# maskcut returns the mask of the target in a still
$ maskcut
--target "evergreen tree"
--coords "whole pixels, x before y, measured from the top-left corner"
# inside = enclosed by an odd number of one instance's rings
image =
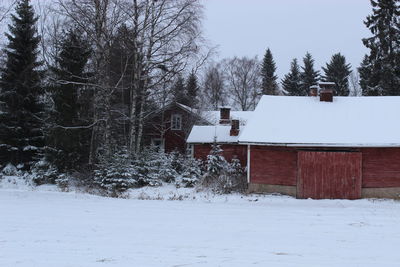
[[[278,92],[277,76],[275,74],[276,69],[276,65],[273,59],[273,56],[269,48],[268,48],[266,52],[264,57],[261,71],[262,81],[262,93],[265,95],[276,95]]]
[[[368,55],[365,55],[365,56],[358,69],[360,79],[359,84],[362,90],[362,94],[365,96],[378,96],[382,95],[382,93],[376,85],[377,85],[378,78],[376,74],[377,73],[373,71],[373,67],[371,63]]]
[[[190,101],[189,101],[186,89],[185,84],[184,78],[180,75],[179,75],[176,80],[174,84],[172,89],[173,99],[176,102],[186,105],[190,105]]]
[[[197,97],[199,89],[198,85],[198,81],[196,76],[194,72],[191,72],[187,80],[186,87],[186,91],[190,107],[196,107],[197,105]]]
[[[0,85],[1,90],[0,97],[0,101],[3,102],[3,112],[0,117],[0,162],[5,163],[7,160],[14,164],[24,164],[24,168],[29,168],[32,162],[41,154],[44,145],[43,122],[44,104],[41,98],[42,94],[41,85],[41,72],[38,70],[41,64],[38,60],[38,45],[41,38],[37,35],[36,24],[38,19],[35,15],[29,0],[20,0],[16,6],[15,13],[11,17],[12,24],[9,25],[8,44],[5,51],[6,57],[6,62],[1,74]]]
[[[346,60],[344,56],[339,53],[332,55],[330,62],[326,64],[326,67],[322,67],[324,74],[322,78],[325,82],[334,82],[335,84],[336,95],[341,96],[348,96],[350,92],[348,79],[351,72],[351,64],[346,64]]]
[[[55,77],[55,84],[53,90],[54,111],[52,115],[54,126],[50,131],[49,141],[50,145],[53,149],[48,155],[60,170],[67,170],[76,167],[77,163],[82,163],[84,157],[87,156],[88,142],[88,138],[87,129],[78,128],[86,124],[80,118],[80,107],[78,99],[80,91],[86,81],[88,76],[85,72],[85,67],[91,54],[89,45],[77,30],[70,30],[61,44],[60,52],[56,59],[56,66],[52,68]]]
[[[315,71],[314,68],[314,59],[313,59],[311,54],[307,52],[304,58],[303,57],[303,62],[304,66],[302,67],[302,71],[300,75],[301,79],[302,93],[302,95],[308,95],[308,94],[310,87],[317,84],[319,80],[319,71]]]
[[[400,95],[400,18],[400,0],[371,0],[371,4],[373,8],[373,13],[367,17],[364,23],[372,33],[372,37],[363,39],[363,42],[366,47],[370,49],[369,60],[371,65],[373,78],[370,82],[369,89],[376,93],[366,93],[369,94],[373,94],[381,92],[382,95]]]
[[[285,75],[282,81],[282,87],[288,95],[295,96],[300,96],[304,95],[301,85],[300,69],[296,59],[292,59],[294,60],[291,63],[291,68],[289,73]]]

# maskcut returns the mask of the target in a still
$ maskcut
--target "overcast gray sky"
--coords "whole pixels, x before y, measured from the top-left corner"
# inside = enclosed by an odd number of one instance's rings
[[[267,47],[271,49],[278,68],[277,72],[280,78],[289,71],[291,59],[296,58],[302,63],[302,58],[307,50],[313,55],[318,69],[330,60],[331,55],[338,52],[343,53],[354,69],[358,66],[367,50],[363,45],[361,39],[371,35],[363,23],[366,17],[372,10],[369,0],[203,0],[205,8],[204,33],[206,38],[213,44],[219,46],[219,57],[246,56],[253,56],[257,55],[261,60]]]

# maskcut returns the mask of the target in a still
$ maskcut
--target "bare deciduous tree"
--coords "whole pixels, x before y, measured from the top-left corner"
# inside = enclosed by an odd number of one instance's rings
[[[233,104],[242,110],[245,111],[254,109],[257,103],[259,98],[259,94],[261,86],[260,73],[260,64],[257,57],[251,58],[244,57],[240,58],[236,57],[224,61],[226,71],[228,87],[232,95],[233,99]]]
[[[202,12],[202,7],[199,0],[161,0],[157,1],[143,0],[134,0],[129,14],[133,30],[132,40],[134,41],[134,70],[135,68],[131,97],[131,108],[129,116],[131,120],[130,135],[130,150],[138,152],[140,150],[144,123],[146,97],[152,94],[159,84],[171,79],[178,73],[182,72],[187,66],[192,58],[196,56],[199,51],[199,42],[201,42],[201,37],[200,24]]]
[[[224,72],[220,63],[209,66],[206,70],[203,85],[205,98],[206,98],[204,102],[208,102],[212,109],[217,110],[221,106],[226,105],[227,101],[226,88],[226,78]]]
[[[194,61],[195,68],[204,61],[208,54],[201,56],[199,45],[202,41],[200,27],[202,12],[202,7],[199,0],[57,0],[60,12],[67,20],[76,25],[85,33],[93,45],[93,55],[92,66],[95,77],[92,85],[95,89],[94,100],[94,120],[91,161],[100,153],[103,147],[109,152],[111,144],[111,114],[112,110],[110,101],[111,97],[117,88],[129,90],[129,108],[127,113],[123,112],[129,122],[128,147],[133,154],[141,149],[144,125],[146,116],[146,104],[159,93],[160,88],[165,89],[163,85],[185,69]],[[118,73],[119,78],[111,77],[110,65],[112,54],[113,44],[118,36],[117,32],[122,27],[126,27],[130,44],[126,49],[124,60],[120,62],[121,69]]]

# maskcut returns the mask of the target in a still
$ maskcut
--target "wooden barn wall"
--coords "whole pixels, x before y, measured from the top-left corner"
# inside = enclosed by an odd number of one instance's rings
[[[250,182],[258,184],[283,185],[288,186],[296,186],[297,176],[297,150],[323,151],[343,151],[362,152],[362,188],[400,188],[400,148],[309,148],[296,148],[261,146],[251,146],[250,169]]]
[[[333,152],[311,151],[298,151],[298,172],[297,197],[302,198],[325,199],[357,199],[361,197],[362,173],[362,154],[359,152]]]
[[[251,183],[291,186],[296,186],[297,182],[297,151],[291,148],[279,147],[251,146],[250,169]]]
[[[362,187],[367,188],[375,188],[400,187],[400,148],[366,148],[361,150],[363,159],[362,170],[363,174]]]
[[[248,146],[244,145],[225,144],[220,146],[223,151],[223,156],[224,156],[226,160],[230,162],[233,158],[237,158],[240,162],[243,167],[247,166],[247,147]],[[194,157],[198,159],[205,160],[206,160],[211,150],[211,144],[195,144],[194,147]]]

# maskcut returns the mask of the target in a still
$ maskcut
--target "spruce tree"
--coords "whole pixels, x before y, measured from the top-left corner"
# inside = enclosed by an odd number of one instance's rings
[[[195,107],[197,106],[197,97],[199,89],[198,85],[198,81],[196,76],[194,72],[191,72],[187,80],[186,87],[186,91],[189,103],[189,106],[194,108]]]
[[[3,112],[0,117],[0,162],[4,163],[9,162],[16,164],[23,164],[24,168],[29,168],[34,160],[41,155],[44,145],[43,122],[44,104],[42,99],[41,78],[41,72],[38,70],[42,63],[38,61],[38,45],[41,38],[37,35],[36,24],[38,19],[35,15],[29,0],[20,0],[17,4],[15,12],[11,17],[12,22],[9,26],[9,33],[5,34],[8,40],[8,44],[5,50],[6,60],[5,66],[2,70],[0,81],[0,101],[3,102]]]
[[[376,86],[379,80],[377,73],[373,71],[373,66],[371,63],[368,55],[365,55],[363,60],[357,70],[358,70],[360,79],[359,84],[362,90],[362,94],[365,96],[378,96],[382,95],[382,91],[378,90],[379,88],[380,87]]]
[[[330,62],[326,64],[326,67],[322,67],[324,74],[321,78],[326,82],[334,82],[335,84],[336,95],[341,96],[348,96],[350,92],[348,79],[351,72],[351,65],[346,63],[345,57],[339,53],[332,55]]]
[[[262,81],[262,93],[265,95],[276,95],[278,92],[277,76],[275,74],[276,69],[276,65],[273,59],[273,56],[269,48],[268,48],[266,52],[264,57],[261,71]]]
[[[88,43],[77,30],[70,30],[62,41],[59,54],[55,60],[56,66],[52,68],[54,74],[55,84],[52,89],[53,93],[54,111],[52,115],[54,124],[50,132],[49,139],[50,143],[49,146],[53,148],[48,155],[60,170],[69,170],[83,162],[83,158],[86,158],[88,142],[88,130],[80,127],[85,125],[80,116],[79,94],[87,80],[88,75],[85,71],[85,67],[90,57],[90,48]]]
[[[366,93],[369,94],[375,94],[377,92],[383,95],[400,95],[400,18],[400,0],[371,0],[371,3],[373,10],[372,14],[367,17],[364,23],[372,33],[372,37],[363,39],[363,42],[366,47],[370,49],[369,60],[374,78],[369,87],[374,93]]]
[[[308,51],[303,59],[303,62],[304,66],[302,66],[302,71],[300,75],[301,79],[302,93],[302,95],[308,95],[308,94],[310,87],[317,84],[319,80],[319,71],[315,71],[314,68],[314,60],[309,52]]]
[[[282,81],[282,87],[285,92],[286,93],[291,96],[303,96],[304,94],[301,85],[300,69],[296,59],[292,59],[294,60],[291,63],[291,68],[289,73],[285,75]]]
[[[172,91],[173,97],[173,101],[186,105],[190,105],[190,100],[189,102],[185,86],[185,82],[184,78],[180,75],[179,75],[176,80],[173,86]]]

